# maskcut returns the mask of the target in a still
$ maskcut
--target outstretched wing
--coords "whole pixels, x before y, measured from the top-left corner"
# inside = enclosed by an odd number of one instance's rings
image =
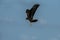
[[[31,10],[31,17],[33,18],[34,15],[36,11],[39,6],[39,4],[35,4],[31,9],[30,12]]]
[[[32,15],[29,14],[31,14],[29,9],[26,10],[27,18],[25,19],[30,19],[28,18]]]

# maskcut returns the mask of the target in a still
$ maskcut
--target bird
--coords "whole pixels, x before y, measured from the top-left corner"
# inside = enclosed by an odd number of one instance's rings
[[[28,21],[32,23],[33,22],[37,22],[38,20],[37,19],[33,19],[35,13],[37,9],[40,5],[41,4],[34,4],[32,8],[29,10],[30,9],[26,9],[26,12],[27,16],[26,20],[30,20]]]

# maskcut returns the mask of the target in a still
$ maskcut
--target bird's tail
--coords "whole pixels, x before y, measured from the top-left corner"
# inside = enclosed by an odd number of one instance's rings
[[[34,20],[30,21],[32,22],[37,22],[39,20],[36,19]]]

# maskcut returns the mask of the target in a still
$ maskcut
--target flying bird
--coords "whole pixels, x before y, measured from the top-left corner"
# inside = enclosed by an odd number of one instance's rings
[[[32,8],[29,10],[30,9],[26,9],[26,12],[27,16],[26,20],[28,20],[32,23],[33,22],[37,22],[38,20],[37,19],[33,19],[35,13],[37,9],[40,5],[38,4],[34,4]]]

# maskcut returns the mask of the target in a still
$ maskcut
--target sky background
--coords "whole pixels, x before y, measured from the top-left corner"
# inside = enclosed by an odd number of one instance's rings
[[[0,0],[0,40],[60,40],[60,0]],[[26,12],[25,14],[26,9],[29,9],[35,4],[38,3],[40,4],[40,6],[37,10],[35,16],[33,17],[38,19],[38,22],[34,23],[33,22],[31,26],[28,20],[26,20]]]

